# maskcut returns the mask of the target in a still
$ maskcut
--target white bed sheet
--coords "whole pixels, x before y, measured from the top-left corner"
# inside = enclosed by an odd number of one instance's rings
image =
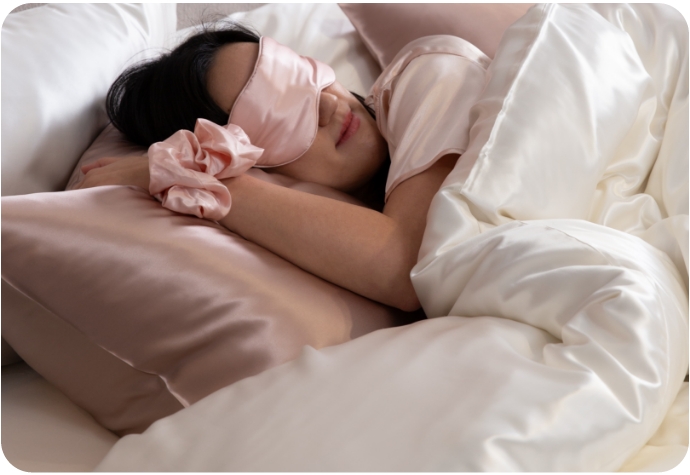
[[[117,436],[101,426],[87,413],[72,402],[61,392],[30,368],[24,362],[2,367],[2,448],[5,458],[16,468],[23,471],[73,472],[92,471],[117,441]]]

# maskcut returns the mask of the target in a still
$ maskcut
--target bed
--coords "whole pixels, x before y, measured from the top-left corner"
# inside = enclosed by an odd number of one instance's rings
[[[430,34],[455,34],[473,42],[493,59],[486,88],[473,111],[469,147],[432,202],[422,249],[411,276],[425,313],[405,314],[340,290],[215,226],[165,211],[141,189],[121,187],[68,191],[81,177],[78,165],[108,154],[139,152],[108,126],[101,104],[108,86],[124,66],[179,43],[191,30],[177,30],[176,5],[54,5],[10,14],[2,31],[2,447],[9,464],[27,471],[663,471],[679,466],[688,447],[688,31],[678,10],[662,5],[401,5],[271,4],[231,15],[296,50],[332,65],[341,83],[363,95],[405,42]],[[347,198],[313,185],[286,180],[278,184],[340,199]],[[191,297],[176,286],[181,276],[201,289]],[[217,256],[225,253],[236,266],[218,271]]]

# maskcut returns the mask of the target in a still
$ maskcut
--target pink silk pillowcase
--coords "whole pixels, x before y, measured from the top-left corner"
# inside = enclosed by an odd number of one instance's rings
[[[369,3],[347,4],[341,3],[340,7],[353,24],[371,53],[383,69],[406,44],[418,38],[431,35],[447,34],[460,37],[472,43],[491,58],[493,58],[505,30],[528,10],[533,4],[470,4],[382,3]]]
[[[174,213],[164,208],[143,189],[135,187],[113,186],[63,192],[2,197],[2,262],[3,336],[24,360],[103,425],[121,435],[141,432],[155,421],[193,403],[220,388],[295,358],[305,345],[317,348],[342,343],[371,331],[413,321],[423,315],[407,314],[374,302],[322,280],[212,222]],[[141,152],[110,126],[82,157],[82,164],[102,156]],[[338,197],[338,193],[287,180],[281,184]],[[77,167],[69,185],[74,186],[82,177]],[[263,177],[278,182],[283,179]]]

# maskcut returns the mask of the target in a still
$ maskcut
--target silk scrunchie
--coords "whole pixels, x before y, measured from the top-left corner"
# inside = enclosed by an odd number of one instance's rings
[[[254,165],[263,153],[262,149],[251,144],[249,138],[239,126],[232,124],[221,126],[205,119],[198,119],[193,133],[187,130],[180,130],[165,140],[151,145],[148,151],[150,175],[149,192],[167,208],[177,212],[217,221],[227,215],[231,207],[231,196],[229,190],[218,180],[239,176]]]

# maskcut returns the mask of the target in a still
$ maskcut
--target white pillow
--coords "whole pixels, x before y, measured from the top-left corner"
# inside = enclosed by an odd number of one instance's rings
[[[252,11],[231,14],[228,18],[242,23],[255,29],[262,35],[268,36],[289,47],[299,54],[311,57],[330,65],[335,71],[337,80],[351,91],[365,96],[382,70],[369,52],[352,24],[337,4],[268,4]],[[182,41],[196,30],[194,26],[178,32],[178,41]]]
[[[8,15],[2,27],[2,196],[62,190],[78,158],[107,123],[103,100],[109,87],[125,65],[156,53],[172,39],[176,29],[176,4],[48,4],[44,6]]]

